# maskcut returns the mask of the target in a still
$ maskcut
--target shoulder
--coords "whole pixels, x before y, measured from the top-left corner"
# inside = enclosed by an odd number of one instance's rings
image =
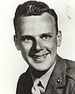
[[[64,59],[66,62],[68,66],[67,69],[67,75],[72,79],[75,81],[75,61],[70,60],[66,59]]]
[[[32,83],[32,79],[30,74],[29,69],[19,77],[16,90],[16,94],[31,94],[29,92],[30,87],[31,89]],[[27,92],[28,92],[29,93],[27,93]]]
[[[75,62],[71,60],[68,60],[68,59],[59,58],[59,60],[60,62],[59,63],[61,62],[61,65],[62,67],[61,68],[63,68],[63,72],[65,76],[65,84],[66,84],[66,90],[72,92],[72,94],[75,94]],[[64,65],[64,66],[63,65]],[[65,67],[65,68],[64,68]],[[65,70],[66,70],[66,71]],[[65,72],[64,72],[65,71]]]
[[[30,83],[31,83],[32,80],[31,75],[29,69],[25,72],[26,73],[21,74],[18,80],[17,84],[17,88],[20,88],[25,87]]]
[[[67,63],[69,67],[70,68],[74,68],[75,66],[75,61],[70,60],[66,59],[64,59]]]
[[[69,89],[72,94],[75,94],[75,62],[74,61],[65,59],[65,60],[67,63],[68,67],[67,68],[67,73],[66,71],[67,75],[66,78],[67,76],[67,85],[68,83],[67,87],[67,91]]]
[[[31,78],[30,72],[28,68],[26,72],[21,74],[18,80],[18,82],[23,82],[23,83],[27,81],[27,80]]]
[[[75,80],[75,61],[70,60],[62,58],[59,56],[57,56],[57,61],[58,61],[60,66],[62,66],[60,68],[66,72],[64,72],[65,74],[65,76],[66,74],[68,78],[73,80],[74,82]],[[67,71],[65,71],[65,70],[66,70]]]

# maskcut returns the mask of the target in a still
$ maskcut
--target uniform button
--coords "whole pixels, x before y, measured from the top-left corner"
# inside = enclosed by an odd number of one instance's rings
[[[61,83],[62,82],[62,78],[58,78],[57,81],[57,83]]]

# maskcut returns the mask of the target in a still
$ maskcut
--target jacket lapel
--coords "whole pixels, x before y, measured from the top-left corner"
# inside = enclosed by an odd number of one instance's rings
[[[46,90],[45,94],[62,94],[63,90],[63,88],[66,84],[66,76],[67,66],[66,61],[61,58],[58,56],[57,55],[56,64],[54,70],[49,80]]]

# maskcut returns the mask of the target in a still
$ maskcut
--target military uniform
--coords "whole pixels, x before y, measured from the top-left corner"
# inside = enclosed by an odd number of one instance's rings
[[[75,62],[65,59],[63,59],[57,55],[56,64],[54,69],[49,80],[44,94],[75,94]],[[23,73],[20,77],[17,85],[17,89],[16,94],[31,94],[31,89],[33,85],[33,83],[31,75],[29,69],[28,69],[26,73]]]

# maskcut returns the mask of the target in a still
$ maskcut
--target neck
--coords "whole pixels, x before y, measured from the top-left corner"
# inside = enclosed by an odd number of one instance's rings
[[[30,68],[30,70],[32,74],[35,78],[39,78],[47,72],[48,70],[43,71],[39,71],[32,68]]]

